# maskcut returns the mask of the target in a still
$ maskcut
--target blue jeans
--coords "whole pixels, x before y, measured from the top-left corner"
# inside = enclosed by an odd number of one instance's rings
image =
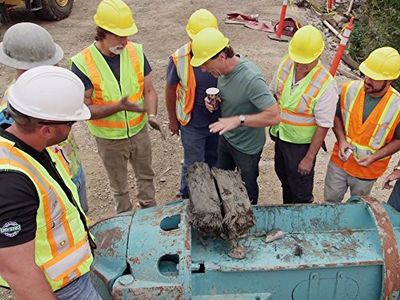
[[[389,204],[398,211],[400,212],[400,180],[397,180],[395,185],[390,196],[388,200],[388,204]]]
[[[85,213],[89,212],[88,211],[88,206],[86,188],[86,178],[82,165],[81,165],[79,170],[77,174],[72,178],[72,180],[77,187],[81,206]]]
[[[257,180],[259,173],[259,166],[258,166],[261,156],[261,152],[252,155],[243,153],[234,148],[222,135],[219,140],[218,153],[218,162],[217,167],[221,169],[228,170],[235,170],[236,168],[240,171],[241,177],[245,185],[250,201],[252,205],[256,205],[258,201],[259,191]]]
[[[184,151],[184,161],[182,167],[180,187],[180,194],[182,198],[187,198],[189,197],[187,181],[188,168],[195,162],[206,162],[211,167],[216,166],[217,162],[217,152],[219,135],[217,134],[210,133],[208,127],[196,128],[189,125],[180,127],[181,135],[181,139]]]
[[[58,300],[102,300],[102,299],[93,286],[90,277],[89,272],[88,272],[69,284],[65,287],[55,292],[55,295]]]
[[[4,110],[2,111],[0,111],[0,124],[7,124],[12,125],[14,123],[13,119],[9,118],[9,119],[6,118],[4,114]]]

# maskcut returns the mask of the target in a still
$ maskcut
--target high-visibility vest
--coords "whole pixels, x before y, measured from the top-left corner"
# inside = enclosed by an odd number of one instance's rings
[[[94,44],[93,44],[70,59],[76,65],[78,69],[88,77],[93,86],[93,92],[91,97],[93,105],[98,105],[105,106],[119,102],[123,97],[128,96],[129,101],[137,104],[143,107],[144,103],[143,91],[144,87],[144,56],[141,44],[129,42],[120,55],[120,82],[118,82],[106,61]],[[146,124],[148,118],[146,113],[139,113],[128,111],[121,111],[104,118],[92,120],[88,120],[88,127],[90,132],[97,137],[107,139],[121,139],[133,136],[140,132]]]
[[[1,99],[3,100],[0,100],[0,112],[3,112],[7,107],[7,101],[5,99]]]
[[[57,145],[53,146],[56,151],[59,150],[63,156],[63,160],[66,160],[68,164],[72,178],[73,178],[78,175],[82,167],[81,159],[80,158],[78,146],[76,142],[72,131],[71,131],[68,136],[66,140],[62,142]]]
[[[195,101],[196,82],[193,68],[190,64],[191,54],[191,41],[177,50],[172,54],[172,58],[175,65],[180,82],[178,83],[176,91],[176,113],[178,121],[184,126],[190,122],[191,117],[191,113],[193,109]]]
[[[343,86],[340,99],[341,111],[346,139],[354,149],[353,154],[345,163],[340,159],[338,154],[339,148],[337,142],[335,143],[331,159],[335,164],[351,176],[364,179],[376,179],[382,175],[386,170],[391,157],[390,155],[374,162],[369,167],[363,167],[356,163],[355,158],[359,159],[375,153],[381,148],[392,141],[396,128],[400,123],[400,93],[391,87],[382,98],[365,121],[363,123],[363,110],[365,98],[364,83],[361,81],[351,81]]]
[[[316,131],[317,127],[314,114],[314,108],[319,98],[327,88],[334,80],[328,71],[324,68],[320,62],[307,74],[298,86],[292,90],[292,84],[294,76],[294,62],[285,56],[279,67],[273,83],[274,91],[281,109],[281,120],[279,124],[272,127],[270,131],[273,136],[278,137],[278,133],[281,140],[297,144],[307,144],[311,142]]]
[[[0,136],[0,172],[18,172],[27,176],[33,183],[37,191],[39,199],[39,205],[36,218],[35,255],[35,262],[43,271],[53,291],[58,290],[89,271],[93,259],[87,233],[81,220],[78,208],[82,211],[79,204],[79,198],[76,187],[70,178],[66,164],[62,162],[57,154],[50,150],[46,150],[54,163],[55,167],[75,199],[77,207],[71,202],[62,188],[40,163],[33,158],[27,153],[16,147],[13,142]],[[4,279],[0,278],[0,285],[9,286]]]

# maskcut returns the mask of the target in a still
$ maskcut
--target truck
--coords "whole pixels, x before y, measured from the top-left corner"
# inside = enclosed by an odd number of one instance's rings
[[[33,12],[37,17],[43,20],[51,21],[55,21],[63,19],[69,16],[71,12],[73,6],[74,0],[0,0],[0,22],[5,23],[9,21],[9,12],[12,10],[21,8],[26,9]]]

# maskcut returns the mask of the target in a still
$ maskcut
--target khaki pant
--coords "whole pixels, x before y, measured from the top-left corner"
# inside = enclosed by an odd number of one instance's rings
[[[352,176],[348,174],[342,169],[336,166],[331,160],[328,165],[327,174],[326,173],[324,192],[324,201],[329,202],[337,203],[342,201],[346,192],[349,187],[351,196],[366,196],[370,194],[373,186],[376,180],[363,180]]]
[[[102,160],[108,175],[111,189],[113,193],[116,206],[117,213],[120,213],[132,210],[133,206],[130,199],[127,173],[128,169],[128,160],[131,164],[136,178],[137,197],[142,208],[156,206],[155,195],[155,190],[153,181],[154,177],[152,166],[151,144],[146,125],[139,133],[132,137],[125,139],[120,139],[116,140],[108,139],[96,138],[97,145],[99,154]]]

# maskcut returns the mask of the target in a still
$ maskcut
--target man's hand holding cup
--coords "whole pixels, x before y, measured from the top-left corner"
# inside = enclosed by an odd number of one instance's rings
[[[205,105],[206,107],[211,113],[217,110],[219,107],[221,100],[219,96],[219,89],[214,87],[211,87],[206,90],[207,97],[205,99]]]

